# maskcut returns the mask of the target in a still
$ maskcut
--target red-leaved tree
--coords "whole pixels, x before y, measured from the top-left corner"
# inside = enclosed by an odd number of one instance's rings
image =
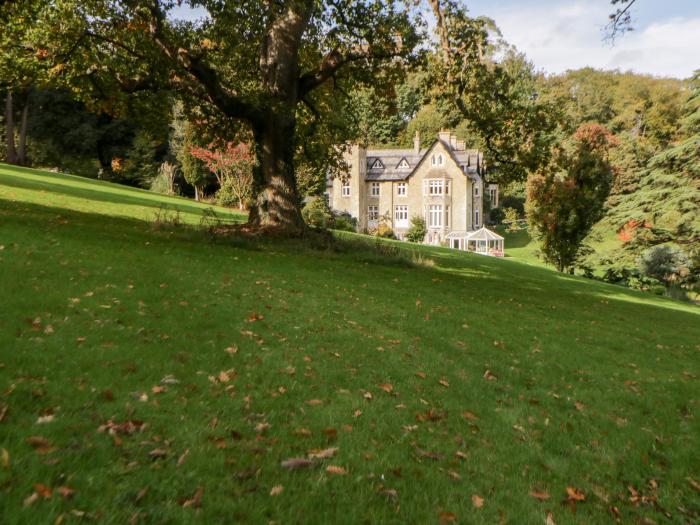
[[[219,148],[213,141],[207,148],[199,147],[190,148],[190,154],[203,162],[215,176],[220,188],[217,194],[222,204],[229,204],[232,199],[239,206],[242,210],[251,197],[252,193],[254,157],[249,146],[245,143],[235,144],[228,142]]]

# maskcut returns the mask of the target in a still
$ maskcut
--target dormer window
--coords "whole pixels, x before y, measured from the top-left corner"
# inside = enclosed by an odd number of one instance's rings
[[[442,154],[437,154],[439,155],[433,155],[431,158],[431,164],[434,166],[440,166],[444,165],[444,158]]]
[[[397,166],[397,169],[406,169],[410,168],[410,167],[408,163],[404,157],[399,163]]]
[[[384,169],[384,166],[380,159],[376,159],[374,163],[372,164],[371,169]]]

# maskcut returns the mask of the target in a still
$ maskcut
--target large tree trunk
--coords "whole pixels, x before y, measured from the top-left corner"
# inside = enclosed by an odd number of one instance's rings
[[[8,91],[6,96],[5,111],[6,141],[6,160],[8,163],[15,164],[17,163],[17,154],[15,144],[14,108],[12,91]]]
[[[265,125],[254,131],[258,161],[254,171],[254,201],[249,214],[249,226],[282,235],[296,236],[305,232],[305,224],[300,212],[300,203],[294,170],[294,144],[295,120],[292,114],[282,117],[271,113]]]
[[[27,166],[26,150],[27,132],[29,108],[29,102],[27,97],[23,106],[21,116],[19,138],[19,143],[17,153],[17,163],[23,166]]]
[[[272,21],[261,46],[260,65],[264,86],[269,96],[269,100],[262,117],[252,124],[258,162],[254,171],[253,202],[249,215],[249,226],[279,235],[294,236],[303,234],[307,230],[300,211],[300,201],[297,189],[294,167],[295,134],[296,130],[295,111],[299,95],[299,48],[303,34],[307,27],[313,5],[310,0],[299,0],[287,3],[283,11]]]

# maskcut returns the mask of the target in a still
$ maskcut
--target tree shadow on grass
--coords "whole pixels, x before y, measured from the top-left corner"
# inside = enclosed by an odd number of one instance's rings
[[[69,175],[49,173],[26,169],[12,167],[12,171],[8,170],[4,173],[0,172],[0,184],[9,187],[39,192],[48,192],[98,202],[105,202],[117,204],[133,205],[156,210],[166,208],[201,216],[204,210],[201,206],[173,196],[164,196],[135,188],[122,188],[106,182]],[[231,216],[226,216],[223,222],[230,223],[237,223],[244,222],[246,217],[231,210]],[[24,174],[32,177],[15,176],[15,174]],[[133,196],[138,193],[143,193],[143,197]],[[73,181],[81,187],[71,185]]]

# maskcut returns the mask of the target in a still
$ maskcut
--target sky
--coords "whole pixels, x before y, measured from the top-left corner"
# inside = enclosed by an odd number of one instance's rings
[[[608,0],[465,0],[472,16],[487,16],[495,20],[505,39],[527,55],[537,68],[551,74],[588,66],[600,69],[616,69],[660,76],[687,78],[700,67],[700,0],[637,0],[632,11],[635,30],[616,39],[614,45],[604,42],[602,30],[614,9]],[[182,7],[176,14],[185,18],[196,17],[198,13],[188,12]]]
[[[608,0],[467,0],[471,14],[488,16],[494,20],[501,30],[505,39],[527,55],[537,68],[552,74],[588,66],[603,69],[617,69],[661,76],[688,78],[700,65],[700,0],[637,0],[632,9],[635,30],[618,38],[612,46],[604,42],[602,28],[607,24],[607,15],[614,11]]]

